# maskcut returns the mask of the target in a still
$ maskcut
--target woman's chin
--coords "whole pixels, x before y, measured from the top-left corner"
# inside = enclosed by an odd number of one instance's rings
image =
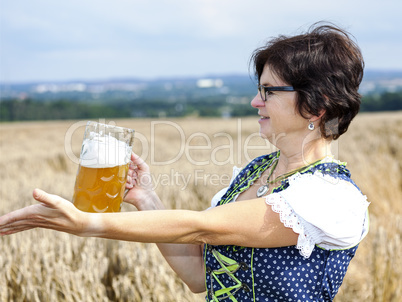
[[[267,129],[260,128],[260,129],[259,133],[261,138],[270,140],[271,142],[272,132],[270,131],[265,130]]]

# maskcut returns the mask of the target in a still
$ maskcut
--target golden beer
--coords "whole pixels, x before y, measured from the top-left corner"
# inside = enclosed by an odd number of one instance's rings
[[[74,191],[73,203],[80,210],[87,212],[101,213],[106,212],[119,212],[124,196],[127,171],[128,171],[128,164],[121,166],[103,168],[89,168],[80,165],[78,169]]]
[[[73,203],[80,210],[87,212],[99,213],[110,212],[119,212],[124,196],[126,180],[128,171],[134,137],[134,130],[126,128],[119,127],[92,122],[88,122],[86,127],[80,155],[80,163],[78,168],[74,190]]]

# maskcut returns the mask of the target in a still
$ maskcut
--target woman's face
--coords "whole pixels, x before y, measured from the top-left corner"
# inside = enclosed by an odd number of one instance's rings
[[[289,140],[292,141],[297,138],[304,138],[308,132],[307,127],[309,122],[299,114],[295,106],[297,94],[292,91],[273,91],[268,94],[265,102],[263,101],[259,92],[257,94],[251,102],[251,104],[254,108],[258,109],[258,113],[261,117],[259,121],[260,127],[260,132],[261,136],[268,139],[273,144],[277,146],[278,142]],[[264,68],[260,78],[260,84],[264,86],[289,86],[289,84],[277,77],[267,64]]]

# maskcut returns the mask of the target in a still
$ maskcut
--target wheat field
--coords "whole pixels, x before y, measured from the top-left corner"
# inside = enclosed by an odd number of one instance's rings
[[[194,295],[181,282],[164,261],[155,245],[90,238],[83,238],[43,229],[35,229],[26,232],[0,238],[0,301],[95,301],[203,301],[203,295]],[[346,161],[354,179],[370,202],[370,233],[361,244],[352,262],[335,301],[385,301],[402,301],[402,262],[401,258],[402,206],[402,112],[389,113],[359,114],[352,123],[349,130],[334,146],[334,152],[340,160]],[[233,166],[243,166],[250,159],[261,154],[274,151],[273,147],[259,138],[257,118],[229,119],[211,119],[188,118],[184,119],[160,120],[137,119],[112,121],[118,125],[136,129],[136,142],[134,150],[150,164],[156,191],[169,208],[182,208],[201,210],[207,208],[214,193],[228,185]],[[77,167],[76,159],[80,149],[84,127],[82,121],[53,121],[47,122],[0,123],[0,215],[33,203],[32,190],[37,187],[71,200]],[[124,204],[121,211],[131,211],[136,209]]]

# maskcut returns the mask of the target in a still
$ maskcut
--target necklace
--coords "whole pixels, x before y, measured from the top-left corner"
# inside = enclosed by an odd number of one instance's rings
[[[278,163],[278,158],[276,158],[275,162],[272,166],[270,173],[267,179],[267,183],[264,185],[258,188],[257,193],[256,192],[257,197],[261,197],[265,195],[268,191],[269,189],[269,185],[270,183],[268,182],[274,171]]]
[[[273,166],[267,179],[267,183],[259,188],[256,193],[257,197],[261,197],[265,195],[268,191],[269,189],[269,185],[283,180],[291,176],[316,164],[321,161],[323,160],[321,159],[316,161],[316,162],[291,171],[287,173],[281,175],[274,179],[275,180],[269,181],[269,180],[273,173],[278,163],[278,159],[276,159],[276,161]]]

